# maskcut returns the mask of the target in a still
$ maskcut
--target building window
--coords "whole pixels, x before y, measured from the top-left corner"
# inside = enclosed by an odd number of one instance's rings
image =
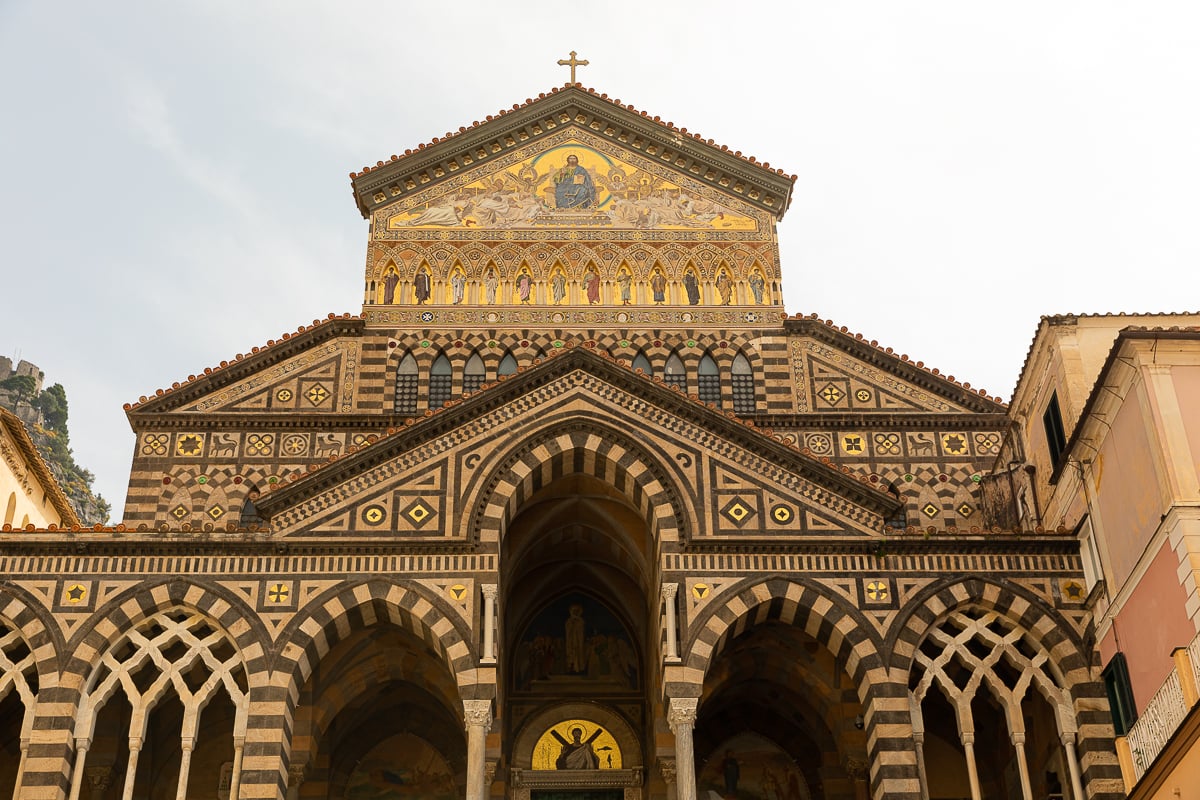
[[[464,393],[478,391],[480,387],[484,384],[486,376],[483,361],[477,353],[472,355],[465,365],[463,380],[463,389]]]
[[[1102,672],[1102,676],[1108,696],[1115,734],[1119,736],[1125,736],[1137,719],[1137,712],[1132,692],[1126,660],[1122,652],[1117,652]]]
[[[497,370],[497,375],[511,375],[517,373],[517,362],[511,353],[507,353],[503,358],[500,363]]]
[[[750,414],[756,412],[754,378],[750,364],[747,358],[739,353],[734,359],[731,370],[731,384],[734,412],[738,414]]]
[[[682,391],[686,393],[687,389],[687,382],[686,371],[682,362],[677,354],[671,354],[666,362],[664,374],[664,382],[670,386],[676,386]]]
[[[1055,469],[1059,467],[1065,455],[1066,443],[1065,431],[1060,407],[1056,392],[1052,394],[1043,416],[1043,422],[1052,463]]]
[[[639,352],[634,358],[632,362],[632,367],[635,371],[640,369],[645,375],[649,376],[653,374],[652,366],[647,358],[643,353]]]
[[[451,365],[447,357],[443,354],[436,359],[431,367],[429,381],[429,409],[435,409],[439,408],[451,399],[453,378]]]
[[[419,377],[416,359],[409,353],[401,360],[397,370],[395,388],[394,409],[395,413],[411,416],[416,414],[419,385]]]
[[[715,361],[707,354],[700,359],[698,374],[698,391],[699,399],[704,402],[720,403],[720,376]]]

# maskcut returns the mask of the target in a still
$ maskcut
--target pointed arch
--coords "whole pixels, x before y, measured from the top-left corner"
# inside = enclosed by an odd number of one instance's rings
[[[408,351],[400,360],[396,368],[394,403],[393,407],[394,413],[412,416],[416,414],[419,389],[419,372],[417,363],[412,353]]]
[[[287,693],[291,703],[295,705],[300,691],[324,656],[337,644],[357,630],[378,622],[388,622],[414,634],[440,658],[456,681],[464,698],[485,698],[494,696],[494,683],[481,682],[469,626],[440,599],[415,582],[372,578],[353,582],[344,582],[310,601],[281,632],[279,639],[290,645],[277,659],[275,670],[288,676]]]
[[[860,700],[867,701],[871,679],[886,680],[885,666],[879,651],[881,643],[872,632],[873,628],[854,607],[816,582],[794,574],[790,577],[748,578],[710,601],[688,625],[683,648],[684,663],[702,677],[734,638],[753,625],[772,620],[796,626],[810,632],[841,661],[855,683]]]
[[[562,475],[577,473],[591,475],[620,491],[645,520],[655,541],[687,539],[690,533],[687,520],[698,519],[694,498],[680,489],[688,483],[673,460],[665,453],[652,453],[645,444],[610,426],[592,420],[582,421],[570,414],[566,419],[555,416],[544,420],[542,430],[528,436],[486,472],[482,471],[464,493],[471,516],[466,522],[469,537],[474,541],[499,541],[513,516],[525,502],[544,486]]]
[[[687,372],[683,361],[677,352],[673,352],[668,357],[664,365],[663,378],[664,382],[669,386],[676,387],[682,392],[687,393],[688,387]]]
[[[451,399],[453,391],[453,369],[450,361],[445,353],[440,353],[431,365],[428,382],[428,408],[433,409],[438,409]]]
[[[486,371],[484,362],[477,350],[471,354],[465,365],[463,375],[463,391],[464,393],[477,391],[486,381]]]
[[[698,364],[697,374],[699,399],[704,402],[720,405],[721,401],[721,376],[715,360],[707,351],[702,355]]]
[[[518,364],[511,351],[505,353],[498,366],[497,371],[497,376],[506,375],[511,375],[516,373],[518,369]]]
[[[640,370],[648,376],[653,375],[653,369],[649,360],[643,351],[639,349],[634,357],[632,361],[632,367],[635,371]]]
[[[730,370],[730,380],[734,412],[738,414],[753,414],[757,409],[755,393],[755,379],[749,359],[742,353],[738,351],[733,360]]]

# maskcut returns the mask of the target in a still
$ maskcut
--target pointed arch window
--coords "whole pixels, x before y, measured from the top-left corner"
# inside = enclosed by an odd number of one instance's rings
[[[428,404],[429,409],[437,409],[451,399],[452,393],[453,376],[451,364],[448,358],[442,353],[434,362],[431,368],[428,384],[429,389]]]
[[[485,382],[486,376],[484,364],[482,359],[478,353],[474,353],[468,360],[464,368],[463,385],[463,392],[476,392]]]
[[[700,360],[698,371],[698,394],[702,402],[720,403],[720,375],[716,364],[710,355],[706,354]]]
[[[907,515],[907,508],[902,494],[896,483],[893,481],[887,484],[886,491],[897,500],[901,501],[901,505],[893,515],[885,521],[885,525],[895,530],[905,530],[908,524]]]
[[[644,353],[638,352],[634,358],[632,363],[632,367],[635,371],[640,369],[648,376],[653,374],[652,366]]]
[[[516,360],[511,353],[507,353],[501,361],[497,370],[497,375],[510,375],[517,373],[517,364]]]
[[[394,408],[395,413],[411,416],[416,414],[419,385],[419,375],[416,361],[412,354],[408,352],[400,362],[397,369],[395,389]]]
[[[682,392],[687,392],[687,377],[683,362],[678,355],[673,353],[669,357],[666,363],[664,371],[664,382],[668,385],[678,387]]]
[[[749,360],[740,353],[735,356],[731,369],[731,384],[734,412],[738,414],[751,414],[756,411],[754,375]]]

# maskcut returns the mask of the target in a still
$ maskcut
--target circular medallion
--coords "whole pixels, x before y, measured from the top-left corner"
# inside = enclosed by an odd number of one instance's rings
[[[381,524],[386,520],[386,511],[383,506],[376,504],[365,506],[361,514],[363,522],[374,527]]]

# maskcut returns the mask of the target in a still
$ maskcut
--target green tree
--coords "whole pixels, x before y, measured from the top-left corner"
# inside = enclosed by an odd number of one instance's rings
[[[68,404],[65,389],[61,384],[56,383],[44,390],[33,405],[41,411],[47,429],[64,432],[68,416]]]

